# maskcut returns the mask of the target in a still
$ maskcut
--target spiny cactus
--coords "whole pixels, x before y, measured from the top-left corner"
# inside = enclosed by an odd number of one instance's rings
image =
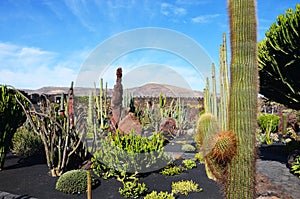
[[[232,132],[226,131],[221,131],[219,124],[216,117],[210,113],[206,113],[201,115],[198,122],[197,127],[197,133],[195,139],[200,150],[201,151],[205,161],[206,169],[207,176],[211,179],[216,180],[223,183],[224,179],[227,165],[236,154],[236,141],[235,136]]]
[[[229,116],[229,128],[235,135],[238,144],[237,147],[237,153],[227,167],[227,174],[225,190],[226,198],[241,199],[253,199],[255,195],[255,137],[257,121],[258,72],[257,53],[256,9],[255,2],[254,0],[228,0],[228,4],[230,20],[230,29],[231,53],[230,76],[231,80],[230,85]]]
[[[216,136],[217,141],[213,148],[211,152],[212,158],[213,156],[215,160],[221,163],[228,162],[230,162],[232,159],[236,154],[236,139],[234,134],[230,131],[224,131],[226,132],[221,132],[216,135],[217,137]]]
[[[197,123],[197,133],[195,139],[196,142],[199,147],[202,147],[205,137],[206,139],[207,134],[215,134],[220,131],[219,125],[218,124],[217,119],[213,114],[209,113],[203,113],[205,114],[201,115]]]

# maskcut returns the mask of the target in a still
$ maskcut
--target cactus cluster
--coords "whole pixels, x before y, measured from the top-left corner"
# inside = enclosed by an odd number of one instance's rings
[[[204,113],[206,114],[201,115],[198,121],[197,126],[197,133],[195,139],[199,148],[201,152],[204,157],[206,167],[206,171],[209,178],[223,182],[225,177],[225,172],[227,164],[232,160],[236,153],[236,141],[234,133],[227,131],[222,131],[220,127],[219,123],[217,119],[213,114],[209,113]]]

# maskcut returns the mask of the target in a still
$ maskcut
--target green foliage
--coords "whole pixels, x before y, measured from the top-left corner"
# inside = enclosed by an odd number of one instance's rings
[[[56,190],[61,191],[67,194],[72,194],[85,193],[87,190],[87,171],[78,169],[79,170],[72,170],[65,173],[61,176],[59,178],[57,181],[56,186]],[[95,186],[99,184],[99,181],[94,178],[92,178],[92,186]]]
[[[12,152],[16,154],[16,155],[26,157],[37,154],[41,153],[44,150],[42,141],[39,135],[36,135],[33,130],[24,125],[17,129],[17,130],[12,140],[13,146]]]
[[[3,167],[4,161],[5,156],[9,149],[10,148],[13,136],[18,127],[19,127],[25,122],[26,118],[25,113],[24,113],[22,108],[19,104],[16,99],[17,98],[22,102],[26,101],[24,99],[16,90],[8,88],[5,86],[1,86],[0,89],[0,169]],[[26,102],[25,105],[29,105]]]
[[[163,192],[161,191],[157,193],[157,191],[152,191],[152,192],[148,194],[143,198],[146,199],[175,199],[175,197],[171,194],[167,192]]]
[[[191,180],[181,180],[183,181],[173,182],[172,183],[172,193],[176,194],[181,193],[179,194],[187,195],[191,192],[201,192],[202,190],[202,188],[198,188],[199,185]]]
[[[123,197],[128,198],[137,198],[145,194],[148,189],[145,184],[146,183],[140,183],[136,180],[132,182],[130,181],[123,183],[123,188],[119,188],[119,192]]]
[[[184,144],[183,146],[182,144],[181,150],[185,152],[194,152],[196,149],[193,145],[189,144]]]
[[[291,168],[291,170],[294,174],[299,176],[300,179],[300,156],[299,154],[296,158],[296,160],[293,164]]]
[[[170,165],[166,167],[160,172],[161,174],[170,176],[182,174],[181,173],[186,170],[183,166]]]
[[[194,159],[199,162],[202,163],[204,163],[204,158],[202,153],[200,152],[199,152],[195,154]]]
[[[298,76],[299,72],[300,57],[299,51],[300,41],[299,37],[300,23],[300,4],[297,4],[295,10],[291,8],[287,9],[284,14],[280,14],[277,18],[276,22],[272,24],[267,32],[264,40],[259,43],[258,56],[260,83],[260,93],[271,100],[275,101],[293,109],[300,110],[300,80]]]
[[[258,116],[258,124],[260,128],[263,132],[276,132],[278,126],[280,121],[280,117],[276,115],[272,114],[262,114]]]
[[[185,159],[187,160],[183,160],[183,162],[184,166],[188,169],[191,169],[197,167],[196,162],[194,160],[190,159]]]
[[[163,166],[168,164],[171,160],[169,156],[164,153],[164,143],[165,141],[163,135],[159,133],[154,133],[150,138],[142,137],[139,135],[134,135],[133,131],[130,135],[120,135],[118,130],[115,135],[110,133],[107,137],[101,140],[101,148],[98,149],[94,155],[95,159],[101,162],[105,167],[116,171],[130,173],[136,173],[147,172],[160,169]],[[94,169],[100,168],[95,166]]]

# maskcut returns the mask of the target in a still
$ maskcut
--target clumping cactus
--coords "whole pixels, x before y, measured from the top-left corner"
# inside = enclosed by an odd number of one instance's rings
[[[206,168],[206,173],[209,178],[220,182],[224,182],[224,179],[226,171],[226,166],[232,159],[236,154],[236,141],[235,136],[232,132],[228,131],[221,131],[216,117],[210,113],[206,113],[201,115],[198,122],[197,127],[197,133],[195,139],[201,152],[204,157]]]

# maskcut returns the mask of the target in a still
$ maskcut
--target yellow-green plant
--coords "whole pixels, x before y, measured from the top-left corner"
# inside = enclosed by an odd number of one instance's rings
[[[160,172],[161,174],[170,176],[182,174],[181,173],[186,170],[183,166],[170,165],[166,167]]]
[[[175,199],[175,197],[171,194],[167,192],[159,191],[161,192],[153,191],[152,192],[148,194],[143,198],[146,199]]]
[[[187,195],[191,192],[200,192],[204,189],[200,188],[199,189],[199,184],[196,183],[191,180],[181,180],[183,181],[173,182],[172,183],[172,193],[176,194],[180,194]]]
[[[184,166],[188,169],[191,169],[197,167],[196,162],[194,160],[190,159],[185,159],[187,160],[183,160],[183,162]]]

